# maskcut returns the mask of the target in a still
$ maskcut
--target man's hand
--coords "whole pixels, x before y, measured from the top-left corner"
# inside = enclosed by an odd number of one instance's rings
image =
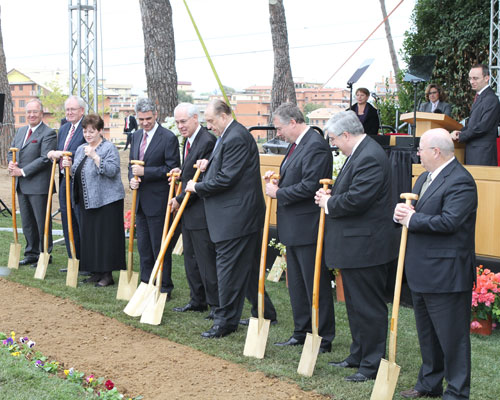
[[[47,155],[48,158],[53,161],[55,160],[59,160],[62,156],[63,151],[52,150],[48,152]]]
[[[133,164],[131,170],[133,175],[136,176],[144,176],[144,166]]]
[[[138,189],[140,184],[141,180],[140,178],[132,178],[129,183],[130,188],[133,190],[134,190]]]
[[[276,183],[276,181],[274,178],[273,180],[269,180],[267,184],[266,182],[265,191],[266,195],[267,195],[275,200],[276,196],[277,191],[279,188]]]
[[[399,222],[400,224],[408,227],[408,224],[411,217],[415,212],[414,207],[405,203],[398,203],[395,208],[393,218],[394,220]]]
[[[9,176],[14,177],[16,177],[23,176],[22,171],[18,166],[18,165],[17,161],[15,164],[14,162],[10,161],[8,165],[8,170]]]
[[[452,139],[453,140],[455,141],[459,139],[459,137],[460,131],[456,130],[455,130],[451,132],[450,135]]]
[[[332,190],[328,189],[326,191],[322,188],[316,192],[315,197],[315,203],[320,207],[324,209],[326,209],[328,200],[331,196],[331,191]]]
[[[171,212],[173,212],[177,211],[180,206],[175,197],[171,199],[168,205],[170,205],[171,209]]]
[[[195,186],[196,183],[192,180],[189,180],[185,189],[186,192],[191,192],[196,193]]]
[[[200,159],[202,160],[197,160],[197,164],[196,162],[197,168],[201,170],[201,172],[205,172],[207,168],[208,164],[208,160],[206,159]]]
[[[67,156],[64,156],[62,162],[62,164],[63,168],[68,167],[70,167],[70,169],[72,165],[72,161],[71,157]]]
[[[171,169],[170,172],[172,174],[179,174],[179,176],[175,179],[178,180],[181,175],[181,169],[176,167],[176,168]],[[169,183],[171,182],[172,178],[172,176],[169,176],[168,179]]]

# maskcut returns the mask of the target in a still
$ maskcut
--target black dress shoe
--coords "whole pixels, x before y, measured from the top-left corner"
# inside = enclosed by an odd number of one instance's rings
[[[274,343],[274,345],[282,347],[287,346],[292,346],[303,345],[304,343],[304,339],[300,340],[292,336],[287,341]]]
[[[218,325],[214,325],[211,329],[207,331],[202,333],[201,336],[204,338],[220,338],[228,335],[236,331],[236,328],[231,328],[225,327]]]
[[[67,273],[67,268],[63,268],[59,269],[59,272],[63,273]]]
[[[102,274],[92,274],[90,277],[82,280],[82,283],[96,283],[100,281],[103,277]]]
[[[244,319],[241,319],[239,322],[239,324],[244,326],[248,326],[249,324],[250,319],[248,318]],[[271,320],[270,325],[276,325],[278,323],[277,319],[273,319],[275,320]]]
[[[212,309],[209,313],[205,318],[205,320],[213,320],[215,315],[215,311]]]
[[[343,379],[348,382],[364,382],[369,380],[373,380],[375,378],[370,378],[358,372],[354,374],[346,377]]]
[[[36,257],[25,257],[23,260],[19,261],[19,265],[22,266],[26,265],[35,264],[38,262],[38,258]]]
[[[342,360],[344,361],[336,362],[334,361],[328,362],[328,365],[340,368],[359,368],[359,365],[352,364],[347,361],[348,360]]]
[[[400,395],[405,398],[433,398],[440,397],[443,395],[439,394],[435,394],[424,392],[419,392],[418,390],[414,389],[410,389],[405,391],[400,392]]]
[[[329,353],[331,352],[331,343],[329,343],[324,345],[322,344],[319,349],[318,354]]]
[[[173,310],[175,312],[185,312],[189,311],[202,312],[207,310],[207,306],[195,306],[190,303],[189,303],[182,307],[174,307]]]
[[[109,286],[114,285],[114,281],[111,273],[106,273],[101,275],[101,279],[95,284],[95,287],[105,287]]]

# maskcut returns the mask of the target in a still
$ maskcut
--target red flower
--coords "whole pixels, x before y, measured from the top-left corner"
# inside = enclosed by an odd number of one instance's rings
[[[114,384],[111,380],[107,380],[105,383],[105,388],[106,386],[107,390],[112,390],[114,388]]]

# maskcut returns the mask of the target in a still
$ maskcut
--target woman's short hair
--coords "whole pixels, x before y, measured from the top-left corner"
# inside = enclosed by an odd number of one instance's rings
[[[82,121],[82,126],[84,129],[88,127],[90,127],[100,131],[104,128],[104,122],[102,118],[99,115],[95,114],[89,114],[84,117]]]
[[[439,101],[445,101],[446,99],[446,97],[442,89],[439,85],[435,84],[430,84],[426,87],[425,92],[425,98],[429,103],[429,93],[432,89],[436,89],[438,91],[439,97]]]
[[[358,92],[362,92],[363,93],[368,97],[370,96],[370,92],[367,88],[361,87],[357,89],[355,93],[357,96]]]

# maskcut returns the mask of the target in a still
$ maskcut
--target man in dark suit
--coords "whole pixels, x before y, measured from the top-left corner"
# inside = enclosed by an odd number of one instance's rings
[[[356,373],[346,377],[346,381],[359,382],[375,378],[378,370],[380,359],[385,356],[388,312],[385,300],[385,290],[389,268],[397,257],[398,247],[397,230],[391,219],[394,204],[391,203],[391,171],[388,159],[382,147],[363,132],[363,128],[354,112],[346,111],[334,115],[326,125],[331,144],[336,146],[348,157],[331,190],[326,192],[321,188],[316,195],[316,203],[326,211],[325,253],[327,266],[341,269],[347,310],[352,339],[349,356],[344,361],[328,363],[336,367],[357,369]]]
[[[131,142],[132,137],[132,133],[136,131],[138,127],[137,121],[133,115],[131,115],[129,111],[125,111],[126,117],[125,115],[124,122],[124,132],[127,136],[126,144],[123,150],[127,150]]]
[[[177,138],[174,133],[158,124],[155,104],[149,99],[143,98],[136,103],[136,113],[141,129],[133,133],[130,151],[130,160],[144,160],[145,166],[129,165],[130,188],[138,190],[136,210],[136,228],[138,249],[140,257],[141,281],[148,282],[161,246],[162,236],[169,189],[168,180],[166,174],[172,169],[180,166],[179,145]],[[173,246],[171,242],[164,259],[161,289],[161,293],[167,293],[167,300],[171,300],[171,293],[174,287],[171,277],[172,260],[171,255]],[[137,181],[133,176],[139,177]]]
[[[306,125],[303,115],[298,107],[290,103],[284,103],[276,109],[273,115],[273,123],[279,136],[283,137],[291,145],[281,165],[279,182],[268,179],[273,175],[273,171],[267,171],[266,194],[273,198],[277,198],[277,224],[279,240],[287,247],[287,268],[290,299],[295,327],[292,335],[287,341],[274,343],[278,346],[292,346],[304,344],[307,333],[311,331],[311,315],[316,251],[320,211],[314,201],[314,195],[321,186],[319,180],[332,177],[332,154],[328,144],[321,135]],[[330,274],[323,262],[321,272],[319,299],[319,334],[322,338],[320,352],[330,352],[335,333],[335,322]]]
[[[498,125],[500,118],[500,106],[499,99],[489,85],[489,74],[488,67],[481,64],[477,64],[469,71],[469,81],[473,90],[476,94],[469,119],[465,127],[460,131],[452,131],[452,139],[466,144],[465,153],[465,164],[470,165],[498,166],[496,141],[498,134]]]
[[[475,229],[477,202],[477,189],[471,174],[453,157],[454,147],[447,131],[440,129],[428,130],[421,138],[419,152],[422,165],[428,172],[421,175],[416,181],[413,192],[419,194],[419,200],[410,207],[401,202],[395,209],[394,220],[408,227],[408,237],[405,262],[406,277],[411,290],[422,359],[422,363],[415,388],[400,393],[404,398],[439,397],[446,399],[469,399],[471,370],[470,324],[472,290],[475,273]],[[443,377],[449,383],[443,395]]]
[[[57,149],[49,152],[47,156],[52,160],[60,160],[62,156],[63,151],[69,151],[74,155],[78,147],[85,142],[83,135],[83,129],[81,124],[85,111],[85,102],[80,98],[76,96],[70,96],[65,102],[65,108],[66,118],[68,122],[61,127],[58,134],[57,143]],[[66,183],[61,161],[59,164],[59,200],[63,230],[68,256],[71,257],[70,243],[69,239],[66,200]],[[78,205],[71,209],[74,240],[77,260],[80,256],[79,215]],[[65,272],[65,268],[60,271]],[[70,187],[71,193],[72,197],[72,190]]]
[[[246,291],[251,272],[255,252],[258,252],[258,245],[263,224],[265,209],[260,176],[258,149],[254,139],[245,127],[232,119],[230,106],[219,100],[209,102],[205,112],[205,117],[208,129],[212,130],[218,137],[214,150],[208,159],[199,160],[197,164],[205,174],[202,182],[195,184],[192,180],[187,183],[186,191],[197,193],[204,201],[207,224],[211,240],[215,243],[217,276],[219,293],[219,306],[215,311],[213,328],[201,334],[205,338],[222,337],[236,331],[241,315]]]
[[[184,261],[187,279],[190,289],[190,300],[184,307],[176,307],[172,310],[176,312],[197,311],[205,311],[208,304],[214,312],[219,303],[217,283],[216,260],[215,246],[211,240],[208,231],[203,200],[194,193],[192,193],[182,217],[182,230]],[[208,159],[212,153],[216,140],[215,136],[199,124],[199,114],[198,107],[189,103],[181,103],[174,109],[174,118],[180,133],[185,139],[183,150],[183,164],[182,169],[175,168],[171,172],[180,172],[183,189],[185,189],[187,182],[192,179],[196,171],[194,165],[199,159]],[[185,197],[185,190],[179,195],[172,199],[172,211],[177,210]]]
[[[28,125],[17,130],[11,146],[19,149],[16,162],[12,163],[12,153],[9,153],[9,163],[8,167],[9,175],[17,177],[16,182],[16,187],[22,220],[23,233],[26,240],[26,245],[24,253],[24,259],[18,264],[23,265],[36,263],[40,253],[44,251],[43,242],[46,210],[51,172],[51,166],[47,157],[47,153],[55,148],[57,139],[55,131],[42,122],[43,114],[43,106],[40,100],[32,99],[27,103],[25,108]],[[50,253],[52,249],[52,236],[51,221],[49,224],[48,249],[44,249]]]

